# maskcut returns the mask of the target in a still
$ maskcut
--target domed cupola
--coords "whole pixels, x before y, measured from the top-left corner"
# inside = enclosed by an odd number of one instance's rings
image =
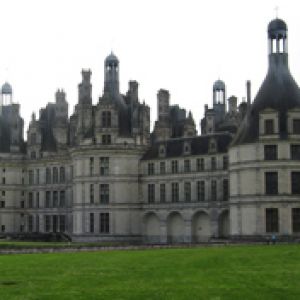
[[[269,23],[268,30],[269,54],[269,65],[267,75],[258,92],[232,144],[235,145],[254,142],[258,140],[259,136],[259,116],[262,111],[266,109],[272,109],[278,113],[278,128],[279,136],[282,140],[287,137],[287,114],[288,110],[298,107],[300,108],[300,89],[290,73],[288,65],[287,40],[287,25],[283,20],[275,19]]]
[[[1,92],[3,95],[11,95],[12,93],[12,89],[11,85],[7,82],[6,82],[2,85]]]
[[[119,61],[118,59],[112,51],[106,58],[104,64],[104,75],[105,79],[104,86],[104,92],[108,93],[112,95],[116,95],[119,94]]]

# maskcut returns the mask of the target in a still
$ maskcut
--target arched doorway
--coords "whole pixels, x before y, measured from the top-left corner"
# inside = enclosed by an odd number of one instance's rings
[[[204,212],[198,212],[193,216],[192,223],[192,241],[197,243],[198,242],[207,242],[211,236],[211,231],[210,220],[208,214]]]
[[[154,213],[147,213],[144,218],[145,232],[144,234],[145,242],[150,243],[159,243],[160,241],[160,221],[156,214]]]
[[[168,217],[167,222],[167,229],[168,243],[183,243],[184,241],[184,234],[185,230],[184,221],[180,213],[176,212],[172,212]]]
[[[220,214],[218,222],[219,230],[219,237],[222,238],[228,238],[229,236],[229,212],[227,209]]]

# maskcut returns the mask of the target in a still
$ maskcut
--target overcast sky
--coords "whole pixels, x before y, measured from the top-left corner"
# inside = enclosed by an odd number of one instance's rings
[[[77,85],[81,80],[81,68],[88,68],[92,69],[93,103],[97,103],[103,89],[103,66],[105,57],[113,50],[120,60],[120,85],[122,93],[126,93],[129,80],[137,80],[140,84],[139,95],[151,108],[151,122],[156,119],[156,96],[158,89],[162,88],[170,90],[172,104],[177,104],[193,112],[198,127],[205,103],[212,104],[212,83],[219,78],[223,80],[227,87],[227,96],[236,95],[240,101],[245,95],[245,81],[249,78],[252,82],[252,95],[255,95],[267,71],[267,23],[276,16],[275,7],[279,7],[278,15],[287,22],[288,28],[290,68],[296,80],[300,83],[300,5],[298,1],[290,0],[249,1],[219,0],[212,1],[188,0],[153,0],[149,1],[135,0],[72,0],[19,0],[0,1],[0,28],[1,32],[0,63],[0,83],[8,81],[13,85],[14,100],[21,104],[21,113],[27,124],[33,111],[38,113],[39,109],[54,100],[54,94],[57,88],[62,88],[66,91],[70,115],[78,99]]]

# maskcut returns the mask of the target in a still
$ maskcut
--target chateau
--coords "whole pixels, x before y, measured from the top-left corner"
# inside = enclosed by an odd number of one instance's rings
[[[225,83],[218,79],[213,86],[212,108],[205,104],[205,114],[200,123],[201,132],[198,136],[193,115],[177,105],[171,105],[169,91],[161,89],[157,94],[158,116],[150,133],[150,107],[139,101],[137,81],[130,81],[127,94],[121,94],[119,88],[119,59],[112,53],[106,58],[104,64],[104,86],[102,95],[94,105],[92,98],[91,70],[82,70],[82,81],[78,86],[78,101],[73,114],[69,117],[65,92],[59,89],[55,95],[55,101],[40,109],[39,116],[33,114],[28,128],[26,142],[23,135],[24,123],[19,112],[20,106],[12,101],[12,87],[7,82],[1,88],[0,124],[0,236],[6,236],[57,233],[67,234],[74,241],[118,241],[152,243],[204,242],[219,238],[254,239],[264,239],[274,234],[281,238],[300,238],[300,89],[289,72],[287,45],[287,27],[284,21],[275,18],[268,26],[269,64],[267,75],[255,98],[251,102],[251,83],[247,81],[247,99],[239,104],[235,96],[227,98]]]

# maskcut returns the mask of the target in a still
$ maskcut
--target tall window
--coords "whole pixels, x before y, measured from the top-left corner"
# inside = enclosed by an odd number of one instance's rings
[[[274,232],[278,232],[279,230],[279,224],[278,209],[276,208],[266,208],[266,232],[269,233]]]
[[[292,222],[293,232],[295,233],[299,233],[300,231],[300,208],[292,208]]]
[[[171,186],[172,186],[171,197],[172,195],[172,202],[179,202],[179,184],[177,182],[173,182]]]
[[[51,226],[51,216],[47,215],[45,217],[45,230],[46,232],[50,232]]]
[[[102,127],[111,127],[111,112],[109,111],[103,111],[102,114]]]
[[[89,169],[90,175],[93,175],[94,171],[94,157],[90,157],[89,162]]]
[[[30,138],[31,145],[37,144],[36,143],[36,139],[37,141],[36,137],[36,133],[31,133]]]
[[[29,178],[29,184],[32,185],[34,184],[34,177],[33,170],[29,170],[28,174]]]
[[[172,160],[171,163],[171,169],[173,174],[176,173],[178,173],[178,161],[176,160]]]
[[[54,185],[56,183],[58,183],[58,168],[57,167],[53,167],[53,181]]]
[[[300,194],[300,172],[291,172],[291,182],[292,194]]]
[[[39,222],[40,224],[39,219],[39,215],[36,215],[36,225],[35,223],[36,232],[39,232]]]
[[[29,192],[28,195],[28,208],[33,208],[33,192]]]
[[[148,184],[148,203],[154,203],[155,201],[155,185],[153,184]]]
[[[33,217],[34,216],[30,215],[28,217],[28,231],[31,232],[33,231]]]
[[[291,158],[293,160],[300,160],[300,144],[295,144],[290,146]]]
[[[211,170],[216,170],[216,157],[211,157]]]
[[[278,173],[276,172],[266,172],[265,175],[265,191],[266,195],[274,195],[278,194]]]
[[[100,203],[103,204],[108,204],[109,202],[109,184],[100,184]]]
[[[50,208],[51,206],[51,193],[50,191],[46,191],[45,200],[45,206],[46,208]]]
[[[165,184],[160,184],[160,202],[162,203],[166,202],[166,191]]]
[[[223,170],[227,170],[228,168],[228,156],[223,156]]]
[[[38,168],[36,171],[36,184],[39,184],[40,182],[40,171]]]
[[[228,179],[223,179],[223,201],[227,201],[229,197],[229,188]]]
[[[191,183],[189,182],[185,182],[184,185],[184,192],[185,202],[190,202],[191,200]]]
[[[196,162],[196,167],[198,172],[201,171],[205,170],[205,163],[204,158],[198,158]]]
[[[58,191],[54,191],[53,194],[53,207],[57,208],[58,206]]]
[[[36,192],[36,207],[39,208],[40,206],[40,204],[39,201],[40,203],[39,194],[40,196],[39,192]]]
[[[148,163],[148,175],[154,175],[154,163]]]
[[[296,134],[300,134],[300,119],[293,119],[293,133]]]
[[[94,202],[94,184],[90,184],[90,203],[93,204]]]
[[[100,157],[100,175],[103,176],[109,175],[109,157]]]
[[[277,145],[264,145],[264,159],[267,160],[277,160]]]
[[[66,216],[64,215],[60,215],[59,218],[59,231],[61,232],[65,232],[66,230]]]
[[[265,133],[266,135],[270,134],[274,134],[274,120],[272,119],[269,119],[265,120]]]
[[[51,182],[51,169],[50,168],[46,168],[46,184],[50,184]]]
[[[191,170],[190,164],[190,160],[184,160],[184,172],[190,172]]]
[[[60,203],[59,206],[61,207],[65,207],[66,202],[65,197],[65,191],[60,191],[60,198],[59,196],[60,200],[59,198]]]
[[[64,167],[60,167],[60,183],[64,183],[65,181],[65,168]]]
[[[103,134],[105,135],[102,135],[102,144],[105,145],[110,145],[111,143],[111,135],[107,134]]]
[[[217,184],[216,180],[212,180],[211,183],[211,199],[212,201],[216,201],[217,199]]]
[[[94,213],[90,213],[90,225],[89,223],[90,227],[90,233],[94,233]]]
[[[166,172],[166,165],[164,161],[163,161],[161,162],[160,163],[160,174],[165,174]]]
[[[109,222],[109,213],[100,213],[99,217],[100,233],[109,233],[110,229]]]
[[[205,201],[205,181],[197,181],[197,201]]]

